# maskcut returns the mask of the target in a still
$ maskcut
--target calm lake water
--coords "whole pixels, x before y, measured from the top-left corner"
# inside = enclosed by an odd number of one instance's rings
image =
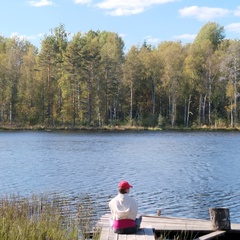
[[[15,132],[0,132],[0,196],[11,194],[29,195],[47,193],[58,193],[68,197],[76,202],[82,196],[86,194],[91,199],[97,210],[99,216],[108,210],[108,202],[117,192],[117,185],[120,180],[126,179],[134,186],[130,194],[136,198],[139,204],[139,212],[147,214],[156,214],[158,209],[162,209],[162,215],[209,219],[208,208],[213,207],[228,207],[230,210],[231,222],[240,223],[240,132],[154,132],[148,131],[126,132],[82,131],[77,132],[65,131],[40,132],[36,131],[17,131]]]

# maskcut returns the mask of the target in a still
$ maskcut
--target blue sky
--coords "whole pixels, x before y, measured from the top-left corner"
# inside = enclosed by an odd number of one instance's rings
[[[38,47],[45,34],[49,34],[50,30],[62,24],[65,26],[65,30],[70,33],[70,36],[78,32],[86,32],[90,30],[111,31],[119,34],[122,38],[125,44],[126,52],[133,45],[141,44],[145,41],[149,44],[156,45],[163,41],[182,41],[183,43],[192,42],[201,27],[209,21],[213,21],[218,23],[225,28],[226,38],[239,39],[240,33],[240,4],[239,0],[157,0],[8,0],[1,3],[0,26],[0,35],[7,38],[14,36],[24,37]]]

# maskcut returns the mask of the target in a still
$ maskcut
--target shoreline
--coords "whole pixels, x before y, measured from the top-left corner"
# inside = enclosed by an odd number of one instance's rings
[[[99,127],[89,127],[85,126],[77,127],[67,127],[63,126],[58,127],[38,126],[34,126],[22,127],[11,125],[13,126],[0,126],[0,132],[7,131],[179,131],[183,132],[200,131],[222,131],[231,132],[240,131],[240,128],[236,127],[235,128],[229,127],[215,127],[211,126],[193,127],[186,128],[182,127],[173,127],[175,128],[167,127],[153,127],[131,126],[115,126],[109,127],[111,126]]]

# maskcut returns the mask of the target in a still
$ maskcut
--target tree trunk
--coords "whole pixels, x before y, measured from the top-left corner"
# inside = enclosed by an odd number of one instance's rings
[[[201,123],[201,116],[202,102],[202,94],[200,94],[199,101],[199,110],[198,115],[199,113],[198,120],[198,124],[200,127]]]
[[[212,87],[210,83],[209,90],[209,95],[208,110],[208,121],[210,125],[212,124],[211,119],[211,99]]]
[[[10,100],[10,125],[12,125],[12,100]]]
[[[206,124],[206,100],[207,96],[205,95],[203,100],[203,104],[202,109],[203,107],[202,114],[202,123],[205,124]]]
[[[233,102],[231,99],[230,104],[230,124],[232,128],[234,126],[233,113]]]
[[[154,80],[152,80],[152,124],[154,125],[155,116],[155,112],[156,100],[155,87]]]
[[[188,105],[187,116],[187,128],[189,125],[189,119],[190,111],[191,99],[192,95],[189,95],[188,101]]]
[[[237,78],[237,69],[235,64],[234,69],[235,67],[235,72],[234,87],[234,114],[233,119],[234,117],[233,123],[233,127],[235,127],[237,123],[237,87],[238,83]]]
[[[132,127],[133,124],[133,83],[131,79],[130,93],[130,123]]]
[[[73,89],[73,98],[72,96],[73,100],[73,127],[75,127],[76,123],[76,108],[75,93],[75,89]]]
[[[172,99],[171,114],[171,127],[173,128],[175,124],[175,119],[176,111],[175,96],[176,95],[172,94]]]
[[[105,93],[105,125],[108,125],[109,122],[108,122],[110,115],[109,117],[110,112],[109,114],[110,109],[109,102],[108,85],[108,70],[106,67],[105,72],[105,80],[106,84]]]
[[[187,127],[186,123],[187,121],[187,101],[185,97],[184,102],[184,127]]]
[[[87,98],[88,106],[88,124],[90,125],[92,121],[92,88],[93,74],[93,70],[92,63],[90,66],[88,80],[88,88],[87,86],[88,90]]]
[[[48,94],[47,99],[47,117],[48,125],[50,125],[51,113],[51,72],[50,65],[48,65],[47,68],[47,96]]]

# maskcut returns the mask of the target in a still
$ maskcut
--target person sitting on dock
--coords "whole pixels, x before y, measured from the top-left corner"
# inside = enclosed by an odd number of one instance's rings
[[[138,205],[135,199],[130,196],[129,197],[130,188],[132,188],[132,184],[131,186],[127,181],[121,181],[118,186],[118,195],[113,198],[109,203],[110,211],[111,209],[112,220],[111,225],[115,233],[122,234],[134,234],[139,229],[142,218],[141,216],[137,218],[138,209]]]

